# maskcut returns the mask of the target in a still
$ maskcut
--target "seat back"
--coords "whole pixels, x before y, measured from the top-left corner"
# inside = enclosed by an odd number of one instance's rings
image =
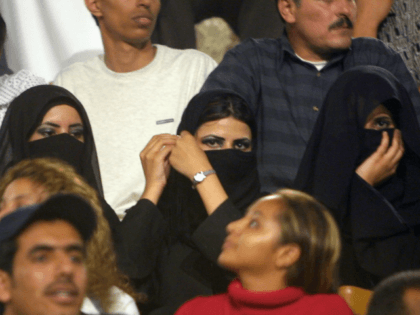
[[[339,289],[339,295],[344,298],[352,310],[355,315],[365,315],[367,311],[368,305],[373,291],[354,286],[341,286]]]

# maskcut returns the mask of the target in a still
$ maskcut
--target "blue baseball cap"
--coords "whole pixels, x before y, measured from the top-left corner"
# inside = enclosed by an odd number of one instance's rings
[[[96,228],[97,222],[96,215],[91,205],[86,201],[80,197],[69,194],[56,194],[42,203],[20,208],[9,214],[0,220],[0,243],[11,239],[16,236],[27,227],[33,223],[39,221],[44,221],[63,220],[68,222],[78,230],[84,241],[89,240]]]

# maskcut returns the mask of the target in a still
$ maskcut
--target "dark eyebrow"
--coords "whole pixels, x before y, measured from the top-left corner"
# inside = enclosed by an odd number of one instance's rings
[[[85,251],[85,246],[84,246],[80,244],[72,244],[74,245],[70,245],[66,247],[65,246],[65,251],[68,252],[74,251],[78,251],[82,253],[86,252]]]
[[[47,245],[41,244],[43,245],[38,245],[34,247],[29,251],[28,256],[30,256],[42,251],[49,252],[62,248],[63,247],[59,247]],[[85,254],[85,248],[83,245],[79,244],[70,244],[72,245],[64,246],[63,248],[66,252],[70,252],[77,251],[81,253]]]
[[[259,210],[255,210],[255,212],[254,210],[252,214],[254,215],[261,216],[262,216],[262,212]],[[246,212],[245,214],[248,215],[251,209],[249,208]]]
[[[79,127],[79,126],[83,128],[83,124],[81,123],[75,123],[77,124],[73,124],[68,127],[72,128],[75,127]]]
[[[47,121],[48,122],[41,123],[41,125],[39,126],[46,125],[53,127],[58,128],[60,127],[60,126],[54,123]]]
[[[242,137],[244,138],[236,139],[232,142],[236,143],[234,142],[247,141],[251,141],[251,139],[247,137]]]
[[[210,135],[203,136],[202,139],[209,137],[212,137],[218,140],[225,140],[225,138],[218,136],[217,136],[213,134],[208,134]]]

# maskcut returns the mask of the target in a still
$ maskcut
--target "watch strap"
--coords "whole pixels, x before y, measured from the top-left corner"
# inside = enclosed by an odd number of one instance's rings
[[[192,188],[195,189],[197,185],[198,184],[202,182],[208,175],[212,174],[216,174],[216,171],[214,170],[208,170],[206,171],[198,172],[194,175],[193,179],[193,183]],[[199,180],[197,180],[197,176],[200,176],[200,174],[202,178]]]

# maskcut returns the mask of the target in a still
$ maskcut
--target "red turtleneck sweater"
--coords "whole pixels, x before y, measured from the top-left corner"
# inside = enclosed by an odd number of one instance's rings
[[[249,291],[243,288],[239,280],[235,280],[228,286],[228,293],[206,297],[197,297],[186,303],[179,308],[175,315],[187,315],[191,314],[210,315],[220,314],[227,315],[274,315],[289,314],[298,315],[353,315],[351,310],[343,299],[339,295],[333,294],[323,294],[307,295],[301,288],[293,287],[288,287],[282,290],[262,292]]]

